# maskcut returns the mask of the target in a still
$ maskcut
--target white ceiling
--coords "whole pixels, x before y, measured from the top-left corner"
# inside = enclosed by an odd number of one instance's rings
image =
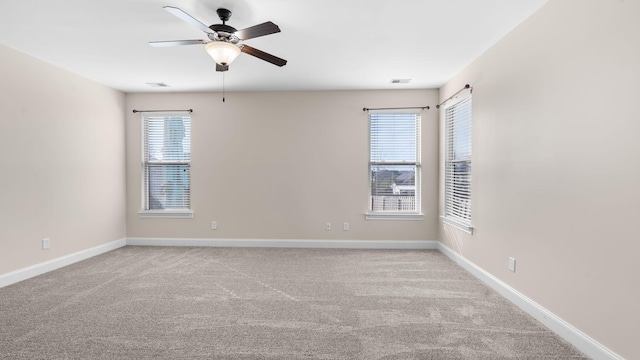
[[[127,92],[186,91],[218,91],[222,89],[222,73],[215,71],[215,62],[204,52],[204,45],[158,48],[148,46],[147,41],[195,39],[207,39],[205,34],[164,10],[165,5],[178,7],[207,25],[220,23],[215,10],[221,6],[234,12],[227,24],[239,29],[272,20],[283,32],[245,41],[249,45],[288,60],[288,64],[281,68],[243,53],[225,74],[225,90],[230,91],[275,90],[406,89],[439,87],[543,5],[546,0],[202,0],[0,0],[0,39],[3,44],[113,88]],[[169,88],[153,88],[145,83],[165,82]],[[412,79],[408,84],[391,84],[391,79]]]

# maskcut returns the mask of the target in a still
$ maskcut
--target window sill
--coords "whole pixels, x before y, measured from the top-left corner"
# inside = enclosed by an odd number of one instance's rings
[[[440,216],[441,220],[446,224],[450,225],[459,229],[471,235],[473,235],[473,230],[474,228],[469,224],[465,224],[461,222],[454,219],[448,218],[444,216]]]
[[[365,220],[405,220],[420,221],[424,219],[424,215],[416,213],[365,213]]]
[[[140,218],[170,218],[189,219],[193,218],[193,211],[189,210],[143,210],[138,213]]]

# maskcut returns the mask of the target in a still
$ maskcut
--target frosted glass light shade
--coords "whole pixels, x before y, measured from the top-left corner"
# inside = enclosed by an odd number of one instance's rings
[[[231,64],[240,53],[241,51],[239,47],[235,44],[223,41],[214,41],[206,44],[205,49],[209,55],[213,58],[216,63],[223,66]]]

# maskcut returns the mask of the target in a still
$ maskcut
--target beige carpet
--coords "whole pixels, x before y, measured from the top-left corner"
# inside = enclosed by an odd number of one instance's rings
[[[0,359],[575,359],[586,359],[583,355],[437,251],[288,249],[125,247],[32,279],[0,289]]]

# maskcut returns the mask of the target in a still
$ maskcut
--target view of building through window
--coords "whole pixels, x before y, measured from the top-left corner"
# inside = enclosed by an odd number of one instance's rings
[[[388,165],[371,165],[371,211],[415,211],[415,201],[416,185],[415,181],[416,173],[416,166],[407,165],[398,165],[394,166]]]

